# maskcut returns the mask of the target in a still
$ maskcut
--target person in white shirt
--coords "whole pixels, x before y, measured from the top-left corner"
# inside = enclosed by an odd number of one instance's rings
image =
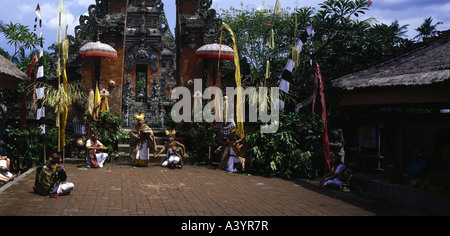
[[[92,133],[91,137],[86,143],[86,147],[88,151],[87,166],[97,168],[97,167],[102,168],[106,159],[108,158],[108,154],[100,151],[103,150],[107,150],[107,149],[98,139],[98,132],[93,132],[95,133]]]

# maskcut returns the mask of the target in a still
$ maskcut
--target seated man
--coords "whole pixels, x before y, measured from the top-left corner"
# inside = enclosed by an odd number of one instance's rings
[[[108,158],[108,154],[100,151],[103,150],[107,150],[107,146],[106,148],[98,139],[98,132],[95,132],[91,134],[91,138],[86,142],[86,147],[88,152],[86,162],[87,167],[89,168],[91,167],[95,168],[99,167],[102,168],[106,159]]]
[[[2,182],[1,185],[2,185],[14,179],[15,177],[16,176],[12,174],[9,169],[10,163],[10,159],[5,156],[0,156],[0,182]]]
[[[406,166],[405,170],[407,174],[411,177],[411,186],[415,186],[423,181],[427,173],[427,161],[422,151],[414,147],[413,151],[412,158],[408,165]]]
[[[67,175],[60,156],[56,153],[52,154],[51,159],[49,165],[56,175],[53,182],[50,194],[50,197],[58,197],[62,195],[69,194],[74,187],[74,184],[70,182],[66,182],[67,178]]]
[[[54,153],[51,155],[51,159],[47,166],[37,168],[36,173],[35,184],[33,190],[37,193],[44,196],[48,195],[51,197],[58,197],[65,194],[69,194],[72,189],[74,188],[74,184],[70,182],[66,182],[67,176],[60,156],[58,153]]]
[[[341,179],[340,178],[340,174],[343,173],[346,168],[346,166],[341,162],[341,158],[337,156],[332,152],[330,152],[331,166],[332,164],[331,170],[323,176],[320,180],[320,185],[323,186],[334,188],[339,188],[343,183]]]

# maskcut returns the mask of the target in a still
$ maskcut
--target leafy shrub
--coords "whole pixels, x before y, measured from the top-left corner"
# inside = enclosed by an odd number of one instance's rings
[[[99,112],[99,119],[96,121],[92,121],[90,126],[91,132],[97,131],[99,135],[99,139],[101,143],[103,143],[107,147],[110,152],[118,152],[118,143],[121,138],[125,138],[126,134],[121,128],[122,120],[108,111],[104,112]]]
[[[57,129],[47,129],[45,134],[42,134],[41,128],[35,124],[30,124],[27,129],[21,130],[18,128],[19,126],[18,122],[14,122],[14,123],[7,125],[5,129],[5,147],[6,151],[5,155],[11,158],[17,158],[22,157],[29,158],[33,164],[43,160],[44,154],[44,144],[45,146],[46,156],[49,157],[51,153],[57,151]],[[52,142],[53,139],[56,142]]]
[[[277,132],[273,133],[262,133],[258,131],[249,134],[244,138],[248,145],[247,156],[247,168],[267,176],[274,176],[289,179],[299,177],[313,179],[317,178],[319,169],[323,159],[322,144],[321,145],[322,135],[322,124],[318,116],[314,114],[310,115],[289,113],[287,114],[280,114],[280,126]]]

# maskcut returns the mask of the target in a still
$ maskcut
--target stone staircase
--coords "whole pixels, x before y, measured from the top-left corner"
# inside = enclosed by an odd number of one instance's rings
[[[118,164],[127,164],[134,165],[136,161],[132,161],[130,155],[130,151],[129,140],[127,139],[121,139],[120,141],[119,139],[118,150],[120,152],[125,153],[125,154],[115,157],[111,158],[111,163]],[[157,149],[156,151],[157,153],[162,149],[167,138],[165,134],[165,129],[161,128],[152,128],[156,141]],[[151,151],[150,152],[150,158],[149,162],[153,164],[161,164],[166,158],[166,152],[161,153],[158,157],[159,158],[154,158],[154,157]],[[125,132],[129,133],[131,132],[131,128],[124,128]]]

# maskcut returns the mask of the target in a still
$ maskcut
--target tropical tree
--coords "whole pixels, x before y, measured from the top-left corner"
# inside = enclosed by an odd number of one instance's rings
[[[274,14],[273,9],[257,9],[253,8],[241,9],[232,8],[220,11],[219,15],[234,31],[236,37],[241,63],[242,82],[243,86],[259,86],[265,83],[265,87],[276,87],[288,59],[292,58],[293,47],[308,26],[313,25],[314,35],[309,37],[303,45],[299,64],[293,74],[289,93],[281,92],[281,96],[284,101],[291,104],[310,98],[313,88],[314,70],[311,63],[319,62],[324,80],[328,81],[353,71],[357,66],[364,66],[374,61],[380,60],[412,44],[411,40],[402,38],[407,26],[400,26],[395,21],[391,26],[383,24],[374,24],[375,18],[359,19],[369,8],[369,0],[327,0],[320,4],[318,10],[311,7],[305,7],[293,9],[286,8],[282,10],[281,14]],[[266,65],[266,60],[270,60],[270,77],[265,81]],[[272,28],[274,32],[274,47],[269,49]],[[246,67],[250,67],[246,74],[242,68]]]
[[[3,31],[6,27],[3,20],[0,20],[0,32],[4,32]]]
[[[11,62],[17,63],[16,57],[19,54],[25,55],[24,50],[31,50],[36,48],[36,45],[39,45],[39,40],[36,34],[35,34],[29,30],[28,26],[25,26],[18,23],[14,24],[11,22],[5,26],[2,30],[4,34],[6,39],[8,40],[7,44],[14,46],[14,53],[11,57]]]
[[[406,36],[407,28],[409,25],[409,24],[401,26],[400,27],[398,20],[394,20],[396,21],[392,22],[390,26],[393,30],[397,36],[401,37]]]
[[[436,36],[438,31],[437,29],[437,25],[442,24],[444,23],[442,22],[438,22],[434,25],[432,24],[433,18],[431,17],[425,19],[421,26],[420,26],[416,29],[414,29],[420,33],[418,35],[414,37],[414,39],[423,40],[423,38],[426,38]]]

